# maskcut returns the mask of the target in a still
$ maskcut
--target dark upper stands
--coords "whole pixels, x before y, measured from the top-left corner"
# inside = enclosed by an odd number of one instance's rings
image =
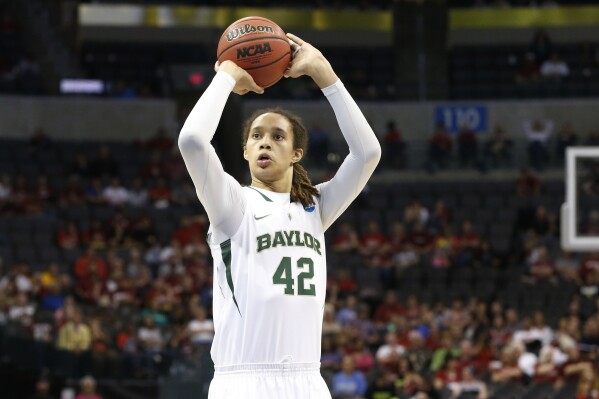
[[[451,51],[450,76],[451,88],[450,92],[452,98],[457,99],[477,98],[482,99],[503,98],[575,97],[582,97],[599,96],[599,65],[590,60],[588,64],[583,60],[583,48],[581,44],[555,45],[555,50],[568,65],[570,69],[570,76],[558,84],[551,82],[543,82],[542,77],[536,83],[520,84],[516,83],[516,76],[525,57],[529,50],[528,46],[507,45],[497,46],[454,46]],[[598,45],[594,44],[590,47],[596,49]]]
[[[516,83],[516,76],[529,48],[528,46],[509,45],[495,46],[456,46],[451,49],[449,67],[450,95],[452,99],[489,99],[578,97],[599,96],[599,64],[592,60],[584,61],[582,44],[555,45],[555,50],[570,68],[570,75],[558,83],[540,78],[534,83]],[[124,83],[130,86],[141,95],[160,96],[169,95],[168,67],[172,64],[183,63],[200,63],[209,64],[214,58],[214,49],[199,45],[179,44],[162,44],[146,45],[95,43],[86,43],[83,48],[81,59],[91,78],[103,79],[113,84]],[[393,99],[396,95],[393,74],[393,62],[389,48],[352,48],[333,47],[322,49],[353,94],[359,99],[378,100]],[[279,97],[302,99],[319,98],[319,93],[308,83],[282,81],[270,91],[270,95]],[[589,44],[592,52],[598,45]]]
[[[40,73],[40,67],[27,51],[26,51],[19,25],[14,15],[2,1],[0,1],[0,93],[39,94],[43,92],[42,80]]]

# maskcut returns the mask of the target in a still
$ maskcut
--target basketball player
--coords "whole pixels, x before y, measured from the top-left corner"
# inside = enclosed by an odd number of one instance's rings
[[[209,399],[302,399],[331,397],[319,370],[321,335],[326,283],[326,260],[324,233],[361,191],[380,159],[381,149],[376,137],[360,110],[320,51],[294,35],[289,34],[295,54],[286,76],[294,78],[307,74],[322,90],[334,111],[350,152],[334,177],[330,181],[313,187],[300,163],[306,151],[307,132],[296,117],[285,111],[277,109],[255,114],[246,124],[243,134],[243,154],[249,165],[252,185],[243,187],[225,172],[210,143],[230,93],[263,92],[248,73],[229,61],[216,65],[217,74],[187,118],[179,137],[180,150],[211,224],[207,238],[214,260],[214,289],[213,308],[215,335],[211,351],[215,367],[215,375],[209,390]]]

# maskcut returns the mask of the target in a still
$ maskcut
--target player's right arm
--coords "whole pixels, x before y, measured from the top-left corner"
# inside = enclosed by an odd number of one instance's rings
[[[232,91],[238,94],[245,94],[251,90],[260,93],[264,90],[256,85],[250,75],[230,61],[225,61],[222,65],[216,64],[217,74],[189,115],[179,135],[178,144],[188,171],[192,179],[199,199],[205,209],[211,224],[216,228],[230,236],[236,232],[242,220],[245,207],[245,202],[240,184],[231,176],[225,172],[221,163],[216,154],[214,147],[210,143],[215,133],[227,100]]]

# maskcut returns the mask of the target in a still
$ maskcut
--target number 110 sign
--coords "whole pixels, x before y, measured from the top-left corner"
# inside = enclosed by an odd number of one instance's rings
[[[488,115],[488,111],[486,106],[472,105],[466,105],[446,106],[435,106],[435,121],[443,123],[449,132],[458,132],[465,126],[474,131],[479,132],[487,131]]]

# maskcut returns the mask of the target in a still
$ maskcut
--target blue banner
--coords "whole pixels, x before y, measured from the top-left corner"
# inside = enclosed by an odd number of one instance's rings
[[[460,131],[465,126],[476,132],[483,132],[487,130],[488,124],[488,110],[486,106],[476,105],[463,105],[449,106],[444,105],[435,107],[435,121],[443,123],[449,132],[455,133]]]

